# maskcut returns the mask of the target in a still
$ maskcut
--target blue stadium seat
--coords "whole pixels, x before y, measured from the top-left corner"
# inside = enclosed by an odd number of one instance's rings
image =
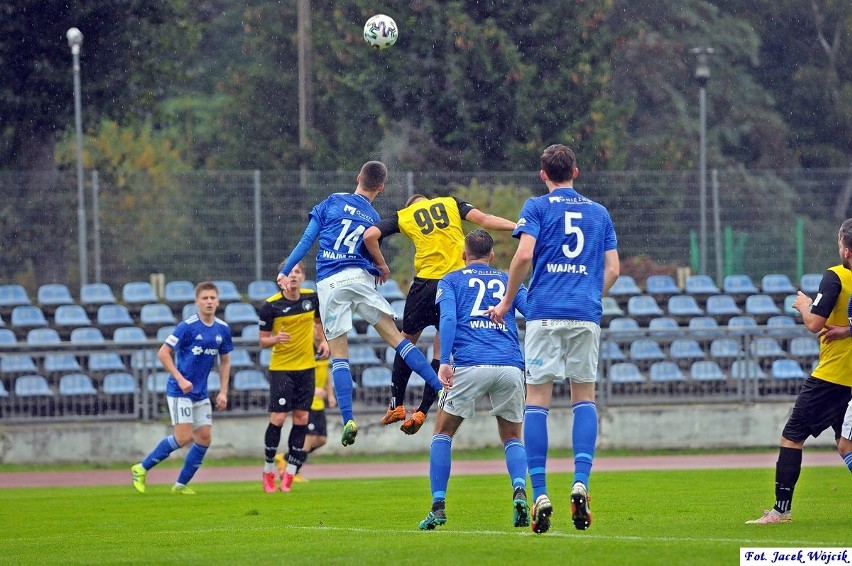
[[[48,321],[40,307],[32,305],[23,305],[14,307],[11,314],[10,328],[21,336],[25,335],[30,329],[41,327],[49,327]]]
[[[789,346],[788,351],[791,356],[799,361],[804,366],[819,358],[820,350],[820,345],[819,340],[814,336],[808,335],[806,336],[799,336],[791,339]]]
[[[641,368],[646,368],[653,362],[665,360],[666,357],[659,344],[655,341],[650,339],[641,338],[633,341],[630,345],[629,357],[632,362],[636,364]]]
[[[125,372],[110,373],[104,376],[101,387],[103,392],[108,395],[124,395],[133,394],[139,391],[137,383],[132,374]]]
[[[694,296],[690,295],[676,295],[668,298],[667,309],[669,316],[674,317],[680,322],[686,323],[691,318],[698,316],[705,316],[705,311],[698,304]]]
[[[690,379],[694,381],[723,381],[727,379],[726,375],[719,365],[714,361],[705,360],[694,362],[690,367]]]
[[[128,309],[124,305],[116,304],[108,304],[98,307],[96,321],[97,326],[103,329],[113,329],[117,327],[128,326],[133,326],[135,323]]]
[[[684,333],[677,320],[671,317],[663,316],[665,317],[656,317],[650,320],[648,325],[650,337],[659,342],[663,343],[679,337]]]
[[[121,327],[115,329],[112,337],[114,342],[125,344],[133,344],[144,343],[147,339],[145,332],[141,328],[133,326]]]
[[[259,320],[257,312],[252,304],[244,302],[234,302],[225,306],[224,313],[224,319],[227,324],[232,327],[234,332],[238,332],[244,326],[251,324],[257,324]]]
[[[19,306],[31,305],[32,303],[24,287],[17,284],[5,284],[0,286],[0,311],[6,313],[10,312],[14,307]]]
[[[629,362],[616,363],[609,367],[607,376],[610,382],[614,384],[640,384],[645,382],[645,378],[637,365]]]
[[[160,371],[149,374],[145,382],[147,392],[155,394],[164,394],[166,393],[168,381],[171,376],[168,371]]]
[[[724,332],[719,326],[714,317],[707,316],[701,317],[694,317],[690,319],[687,326],[691,335],[696,339],[709,340],[722,336]]]
[[[256,369],[256,365],[252,359],[248,350],[244,348],[235,348],[230,353],[230,361],[232,369]]]
[[[380,365],[381,361],[371,346],[363,345],[352,345],[349,349],[349,360],[350,364],[369,365]]]
[[[80,299],[79,304],[83,306],[90,314],[96,312],[99,306],[107,304],[114,304],[118,302],[111,288],[106,283],[90,283],[82,286],[80,292]]]
[[[773,359],[786,357],[786,353],[776,339],[772,337],[763,336],[754,338],[750,344],[749,350],[752,357],[760,359]]]
[[[165,342],[166,338],[171,335],[175,328],[175,325],[168,325],[162,327],[157,330],[156,339],[159,343]]]
[[[5,345],[12,345],[17,343],[17,338],[13,331],[4,328],[0,330],[0,346]]]
[[[249,283],[247,290],[247,294],[249,301],[258,302],[264,301],[268,298],[276,294],[281,291],[276,282],[269,280],[256,280]]]
[[[142,305],[139,315],[140,324],[151,332],[155,332],[157,328],[167,325],[175,325],[177,321],[171,309],[168,305],[160,303],[151,303]]]
[[[0,374],[6,375],[10,375],[30,373],[37,373],[37,367],[31,355],[27,354],[7,354],[0,357]]]
[[[244,369],[236,372],[233,377],[233,389],[236,391],[257,391],[266,392],[269,388],[269,384],[263,372],[256,369]]]
[[[801,316],[800,312],[792,306],[798,295],[791,294],[784,297],[783,302],[783,313],[794,317],[798,320]]]
[[[798,361],[784,358],[782,359],[778,359],[772,362],[771,371],[771,377],[774,379],[803,379],[807,378],[807,375],[802,368]]]
[[[405,295],[397,282],[394,279],[390,279],[377,287],[378,290],[383,297],[390,302],[397,300],[405,299]]]
[[[724,323],[728,321],[731,317],[741,315],[742,311],[732,296],[728,295],[712,295],[706,298],[706,314],[717,319],[717,321]]]
[[[182,309],[181,316],[181,320],[183,321],[188,319],[192,316],[197,314],[198,311],[197,306],[193,301],[193,303],[189,303],[185,305]]]
[[[173,309],[179,308],[184,304],[190,302],[194,302],[195,298],[195,286],[191,281],[185,280],[173,280],[165,283],[163,291],[164,295],[163,300]]]
[[[781,314],[780,310],[770,296],[765,294],[749,295],[745,302],[745,314],[752,316],[757,320],[759,324],[764,324],[769,317]]]
[[[784,274],[775,273],[763,276],[761,284],[762,293],[770,295],[774,297],[779,297],[791,294],[796,294],[797,290],[790,280],[788,276]]]
[[[53,326],[61,330],[65,330],[70,333],[71,329],[82,327],[91,326],[92,322],[86,310],[81,305],[59,305],[54,314],[54,322]]]
[[[739,341],[733,338],[717,338],[711,342],[709,351],[710,357],[725,367],[729,367],[736,360],[742,358],[744,354]]]
[[[259,367],[268,368],[271,361],[272,353],[272,348],[265,348],[260,350],[258,362]]]
[[[610,340],[602,340],[600,345],[599,358],[602,361],[614,361],[618,362],[626,360],[626,357],[617,343]],[[390,364],[393,361],[391,357]]]
[[[224,305],[231,302],[238,302],[243,300],[242,296],[234,282],[229,280],[216,280],[212,282],[217,286],[220,304]]]
[[[58,305],[71,305],[75,303],[68,287],[65,284],[55,283],[53,284],[45,284],[40,286],[37,291],[37,302],[45,312],[53,313]]]
[[[92,374],[127,371],[127,367],[118,354],[114,352],[91,352],[88,357],[88,371]]]
[[[619,304],[625,304],[628,297],[642,294],[641,290],[632,276],[626,275],[620,275],[609,291],[609,295],[619,300]]]
[[[661,361],[650,365],[649,376],[651,382],[682,382],[686,380],[680,368],[676,363],[669,361]]]
[[[14,386],[14,395],[17,397],[29,397],[38,396],[53,397],[54,393],[50,387],[47,379],[41,375],[24,375],[15,379]]]
[[[760,292],[748,275],[740,274],[725,275],[722,288],[723,293],[735,297],[743,297],[754,294],[758,294]]]
[[[65,396],[97,395],[97,391],[90,376],[80,373],[74,373],[61,376],[59,380],[59,396]]]
[[[385,366],[373,366],[365,368],[361,375],[361,384],[365,389],[388,388],[392,387],[392,373],[391,369]]]
[[[143,281],[132,281],[125,284],[122,289],[122,300],[128,307],[140,307],[144,304],[155,303],[160,301],[151,283]]]
[[[648,295],[632,296],[628,299],[627,308],[627,312],[628,316],[635,319],[642,324],[642,322],[647,323],[651,318],[661,316],[665,314],[654,298]]]
[[[727,327],[729,335],[747,335],[745,334],[755,335],[761,332],[756,320],[750,316],[746,315],[744,316],[736,316],[729,319]]]
[[[100,329],[93,327],[84,327],[82,328],[77,328],[71,331],[70,338],[70,342],[78,344],[95,344],[104,343],[105,339]]]
[[[711,277],[707,275],[692,275],[687,277],[685,284],[685,293],[692,295],[699,299],[705,297],[712,295],[716,295],[721,293],[719,289],[713,281]]]
[[[157,350],[146,349],[136,351],[131,355],[130,364],[132,369],[141,371],[164,370],[164,367],[162,363],[159,359]]]
[[[251,324],[243,327],[240,335],[242,338],[257,341],[259,338],[259,324]]]
[[[769,317],[766,321],[767,331],[767,335],[782,339],[787,339],[802,335],[803,329],[798,325],[793,317],[789,315],[781,314]]]
[[[746,360],[737,360],[733,362],[730,369],[731,377],[734,379],[765,379],[767,376],[758,363],[755,360],[750,359]]]
[[[207,386],[208,392],[213,393],[218,393],[221,389],[221,374],[217,371],[210,371],[208,375]]]
[[[682,367],[687,367],[693,363],[704,359],[705,355],[704,351],[700,345],[696,340],[689,338],[682,338],[673,341],[670,346],[669,351],[669,358]]]
[[[40,345],[61,344],[61,339],[59,333],[55,329],[49,328],[38,328],[28,331],[25,341],[29,344]]]
[[[681,294],[681,290],[670,275],[650,275],[647,279],[645,284],[646,292],[649,295],[660,301],[665,300],[672,296]]]
[[[623,317],[625,314],[614,297],[608,296],[604,296],[602,299],[602,324],[606,325],[612,318]]]
[[[46,354],[43,363],[44,370],[45,374],[50,375],[79,372],[83,371],[83,369],[73,354],[69,353],[57,353],[55,354]]]
[[[822,280],[823,274],[819,273],[805,273],[800,279],[800,290],[813,298],[819,290],[819,286]]]
[[[611,320],[609,324],[610,337],[617,340],[622,340],[631,339],[642,335],[639,324],[635,319],[627,317],[619,317]]]
[[[0,399],[8,399],[9,396],[9,392],[7,391],[5,386],[2,380],[0,380]]]

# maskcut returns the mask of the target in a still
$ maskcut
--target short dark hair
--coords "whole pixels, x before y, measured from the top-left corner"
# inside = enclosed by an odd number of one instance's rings
[[[465,238],[465,249],[469,259],[476,259],[487,258],[493,249],[494,242],[492,237],[487,231],[480,229],[476,229],[467,234]]]
[[[359,176],[361,186],[365,189],[371,191],[377,190],[385,181],[388,174],[387,167],[381,161],[369,161],[362,166]]]
[[[840,240],[843,245],[843,247],[852,250],[852,218],[851,218],[844,221],[841,226],[839,230],[839,234]]]
[[[407,199],[403,208],[406,208],[411,205],[415,202],[421,199],[427,199],[427,197],[422,194],[416,193],[412,195]]]
[[[567,146],[560,144],[555,144],[546,148],[542,155],[540,160],[541,168],[546,174],[549,180],[556,183],[573,180],[574,175],[574,170],[576,167],[576,158],[574,152]]]
[[[195,288],[195,294],[196,298],[204,291],[212,290],[216,292],[217,296],[219,294],[218,289],[215,284],[211,281],[204,281],[197,284]]]

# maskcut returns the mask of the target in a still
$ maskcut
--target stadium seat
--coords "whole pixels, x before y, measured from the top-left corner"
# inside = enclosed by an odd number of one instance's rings
[[[243,327],[240,334],[241,338],[248,339],[255,341],[258,341],[259,337],[259,324],[250,324]]]
[[[26,343],[34,345],[40,345],[61,344],[61,339],[59,333],[55,329],[49,328],[36,328],[28,332],[26,338]]]
[[[24,306],[32,304],[31,300],[24,287],[17,284],[5,284],[0,286],[0,311],[4,314],[10,313],[13,308],[17,306]]]
[[[708,275],[692,275],[687,277],[685,284],[685,293],[695,296],[697,299],[701,300],[711,295],[716,295],[722,293],[713,281]]]
[[[55,411],[55,398],[54,393],[45,377],[37,374],[19,376],[14,380],[12,401],[16,412],[21,415],[26,414],[33,416],[44,417],[52,416]]]
[[[755,360],[750,359],[746,360],[737,360],[733,362],[730,369],[731,377],[734,379],[764,379],[768,376],[766,374]]]
[[[43,363],[44,373],[47,375],[53,375],[80,372],[84,370],[74,355],[70,353],[56,353],[54,354],[46,354]]]
[[[635,364],[628,362],[616,363],[609,367],[607,374],[608,380],[614,384],[640,384],[645,382],[645,378],[639,368]]]
[[[672,296],[681,294],[681,290],[670,275],[650,275],[645,282],[646,293],[659,301],[667,300]]]
[[[237,408],[245,408],[266,406],[269,389],[269,384],[264,373],[256,369],[244,369],[236,372],[232,379],[232,396],[234,399],[234,406]]]
[[[0,330],[0,346],[5,345],[12,345],[17,343],[17,338],[13,331],[4,328]]]
[[[656,317],[650,320],[648,326],[650,337],[655,340],[661,343],[667,343],[673,339],[680,337],[684,334],[684,329],[680,327],[677,320],[671,317],[663,316],[665,317]]]
[[[643,369],[647,368],[652,363],[667,359],[659,344],[652,339],[641,338],[633,341],[630,345],[629,354],[630,360],[638,366]]]
[[[168,305],[160,303],[150,303],[142,305],[139,315],[139,321],[143,328],[150,334],[155,333],[157,328],[167,325],[175,325],[177,321],[171,309]]]
[[[59,396],[97,395],[97,389],[94,387],[92,379],[88,375],[80,373],[62,375],[59,380]]]
[[[5,404],[6,398],[7,400],[9,396],[9,392],[6,389],[5,385],[1,379],[0,382],[0,397],[4,402]]]
[[[602,361],[613,361],[618,362],[625,361],[627,358],[617,343],[610,340],[602,340],[600,345],[599,358]],[[392,363],[392,360],[388,363]]]
[[[748,275],[740,274],[733,274],[725,276],[722,287],[722,292],[734,298],[739,305],[743,302],[748,295],[758,294],[760,292]]]
[[[800,279],[800,285],[799,287],[802,292],[808,295],[812,298],[818,293],[820,283],[821,283],[823,275],[820,273],[805,273]]]
[[[47,379],[41,375],[24,375],[15,379],[14,386],[14,395],[17,397],[23,397],[42,396],[53,397],[54,393],[50,387]]]
[[[637,320],[641,324],[646,324],[651,318],[661,316],[665,314],[659,306],[656,300],[652,297],[648,295],[632,296],[628,299],[627,308],[627,312],[628,316]]]
[[[98,307],[96,319],[97,326],[104,330],[113,330],[118,327],[136,325],[128,310],[124,305],[114,304],[108,304]]]
[[[32,305],[15,306],[12,311],[9,327],[20,336],[24,336],[30,330],[34,328],[45,327],[49,326],[48,322],[43,312],[40,307]]]
[[[232,302],[239,302],[243,300],[242,296],[234,282],[229,280],[216,280],[212,282],[217,286],[220,304],[225,305]]]
[[[729,367],[737,360],[743,357],[744,353],[742,349],[739,341],[733,338],[718,338],[711,341],[709,352],[710,358],[715,360],[724,367]]]
[[[40,286],[37,291],[37,302],[46,313],[51,314],[55,311],[58,306],[63,305],[70,305],[74,304],[74,300],[68,288],[65,284],[55,283],[53,284],[45,284]]]
[[[168,371],[160,371],[149,374],[145,382],[146,386],[146,391],[150,394],[164,394],[166,393],[168,381],[171,376]]]
[[[607,295],[614,297],[618,301],[619,305],[624,306],[629,298],[629,297],[636,296],[643,294],[641,290],[632,276],[626,275],[620,275],[610,289]]]
[[[651,382],[682,382],[686,380],[680,368],[676,363],[669,361],[661,361],[650,365],[649,376]]]
[[[158,329],[155,340],[159,342],[164,342],[168,336],[172,334],[176,326],[174,325],[167,325]]]
[[[797,320],[801,318],[801,313],[796,309],[792,306],[796,299],[798,295],[786,295],[783,300],[783,313],[792,316],[796,318]]]
[[[767,331],[767,335],[775,337],[779,339],[789,339],[803,334],[803,328],[798,325],[792,316],[781,314],[769,317],[766,321]]]
[[[102,388],[103,392],[110,395],[133,394],[139,390],[138,385],[132,374],[125,372],[118,372],[105,375],[102,382]]]
[[[689,338],[682,338],[673,341],[670,346],[669,351],[669,358],[680,366],[685,368],[690,366],[694,362],[704,360],[705,356],[704,350],[696,340]]]
[[[786,295],[796,294],[797,290],[786,274],[766,274],[762,279],[761,286],[762,293],[769,295],[777,299]]]
[[[673,317],[680,323],[688,323],[688,319],[698,316],[705,316],[705,311],[698,304],[694,296],[690,295],[676,295],[668,298],[667,309],[669,316]]]
[[[147,349],[143,350],[137,350],[131,355],[130,364],[132,369],[143,372],[155,370],[163,370],[164,367],[158,356],[158,352],[156,350]]]
[[[367,365],[379,365],[382,363],[371,346],[363,345],[354,345],[349,348],[349,360],[350,364]]]
[[[749,295],[745,302],[745,314],[752,316],[757,320],[759,324],[765,324],[769,317],[781,314],[780,310],[770,296],[765,294]]]
[[[694,338],[706,341],[722,336],[724,332],[719,326],[717,322],[713,317],[707,316],[701,317],[694,317],[690,319],[687,326],[689,330],[690,335]]]
[[[618,340],[627,340],[642,336],[639,324],[635,319],[627,317],[620,317],[612,319],[609,324],[610,338]]]
[[[252,304],[244,302],[233,302],[225,306],[224,315],[224,320],[232,329],[234,333],[239,332],[244,326],[252,324],[258,324],[259,319],[255,308]]]
[[[758,361],[765,360],[767,361],[786,357],[786,353],[774,337],[755,337],[750,344],[749,349],[751,356],[758,359]]]
[[[381,404],[386,402],[391,390],[392,382],[392,372],[390,368],[383,366],[372,366],[364,369],[361,375],[361,387],[360,392],[363,400],[368,403]]]
[[[91,374],[99,374],[113,372],[119,372],[126,371],[127,367],[118,354],[114,352],[91,352],[88,357],[88,372]]]
[[[114,304],[118,302],[111,288],[106,283],[90,283],[82,286],[80,290],[80,299],[79,304],[83,306],[89,314],[94,314],[101,305],[110,304]]]
[[[602,325],[606,325],[614,318],[619,317],[623,317],[625,314],[623,310],[619,305],[615,298],[610,296],[604,296],[602,299]]]
[[[181,313],[181,320],[184,321],[197,314],[198,310],[197,309],[197,305],[193,302],[194,303],[189,303],[183,306]]]
[[[742,311],[732,296],[726,295],[712,295],[707,297],[705,306],[707,315],[715,318],[720,323],[726,323],[731,317],[741,315]]]
[[[151,283],[143,281],[132,281],[125,284],[122,289],[122,302],[135,312],[138,312],[142,305],[152,303],[157,303],[159,299]]]
[[[81,305],[59,305],[54,314],[54,322],[53,326],[62,332],[70,334],[73,329],[82,327],[91,326],[92,322],[86,310]]]
[[[114,342],[125,344],[135,344],[147,342],[147,337],[145,333],[141,328],[133,326],[128,327],[119,327],[114,330],[112,338]]]
[[[24,374],[29,373],[36,373],[38,369],[31,355],[27,354],[5,354],[0,359],[0,374],[7,376]]]
[[[397,282],[392,279],[388,279],[385,283],[378,285],[377,289],[384,298],[390,302],[397,300],[405,299],[405,295]]]
[[[252,359],[248,350],[244,348],[234,348],[230,353],[230,361],[232,369],[256,369],[256,365]]]
[[[195,286],[191,281],[185,280],[173,280],[165,283],[163,291],[164,295],[162,300],[173,310],[180,309],[184,304],[195,301]]]
[[[755,335],[761,332],[756,320],[752,317],[747,315],[745,316],[736,316],[729,319],[727,327],[729,335],[743,335],[748,334]]]
[[[770,374],[773,379],[803,379],[807,378],[807,374],[803,370],[798,361],[784,358],[785,359],[778,359],[772,362],[771,370]]]
[[[93,327],[84,327],[82,328],[77,328],[71,331],[70,336],[70,342],[78,344],[97,344],[104,343],[105,339],[100,329]]]
[[[258,358],[258,365],[263,368],[268,368],[271,361],[272,353],[272,348],[265,348],[260,350]]]
[[[281,291],[276,282],[269,280],[256,280],[249,283],[247,291],[248,300],[254,302],[261,302]]]
[[[809,335],[807,336],[800,336],[793,338],[790,342],[788,350],[790,356],[798,360],[804,366],[819,358],[820,350],[820,344],[818,338]]]
[[[213,393],[218,393],[221,389],[221,374],[217,371],[210,371],[208,375],[207,386],[208,392]]]
[[[690,379],[694,381],[723,381],[728,378],[717,362],[710,360],[706,360],[704,361],[695,361],[690,367]]]

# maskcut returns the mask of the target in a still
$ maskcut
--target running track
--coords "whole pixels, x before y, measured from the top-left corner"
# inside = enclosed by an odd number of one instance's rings
[[[611,471],[715,469],[774,468],[777,454],[768,452],[757,454],[732,454],[684,456],[597,457],[594,462],[595,472]],[[56,471],[0,473],[0,488],[122,485],[131,482],[129,470]],[[309,462],[304,469],[308,479],[332,479],[416,476],[428,477],[429,462],[313,464]],[[215,466],[215,461],[199,469],[192,482],[242,482],[260,480],[261,463],[256,466]],[[476,460],[459,460],[453,462],[452,475],[506,474],[504,461]],[[842,466],[842,461],[835,452],[815,451],[810,452],[806,449],[803,456],[803,466]],[[173,468],[163,469],[155,468],[148,473],[148,484],[172,484],[179,470]],[[573,461],[566,458],[548,460],[548,472],[569,472],[573,470]]]

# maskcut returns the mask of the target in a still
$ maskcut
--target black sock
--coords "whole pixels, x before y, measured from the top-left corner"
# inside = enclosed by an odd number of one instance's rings
[[[405,395],[407,387],[412,371],[399,353],[396,353],[393,364],[392,375],[392,391],[391,408],[404,405]]]
[[[424,389],[423,397],[418,410],[426,415],[437,398],[438,394],[433,388],[427,385]],[[440,366],[440,361],[436,359],[433,359],[430,364],[433,370],[437,373]]]
[[[802,459],[802,449],[781,447],[776,465],[776,501],[773,509],[780,513],[790,513],[792,506],[792,501],[794,489],[800,475]]]
[[[304,445],[308,427],[307,425],[293,425],[291,429],[288,441],[289,451],[287,458],[288,463],[294,465],[298,470],[304,463],[307,456],[304,450]]]
[[[278,447],[280,443],[281,433],[282,427],[269,423],[265,433],[265,461],[268,463],[272,463],[277,452]]]

